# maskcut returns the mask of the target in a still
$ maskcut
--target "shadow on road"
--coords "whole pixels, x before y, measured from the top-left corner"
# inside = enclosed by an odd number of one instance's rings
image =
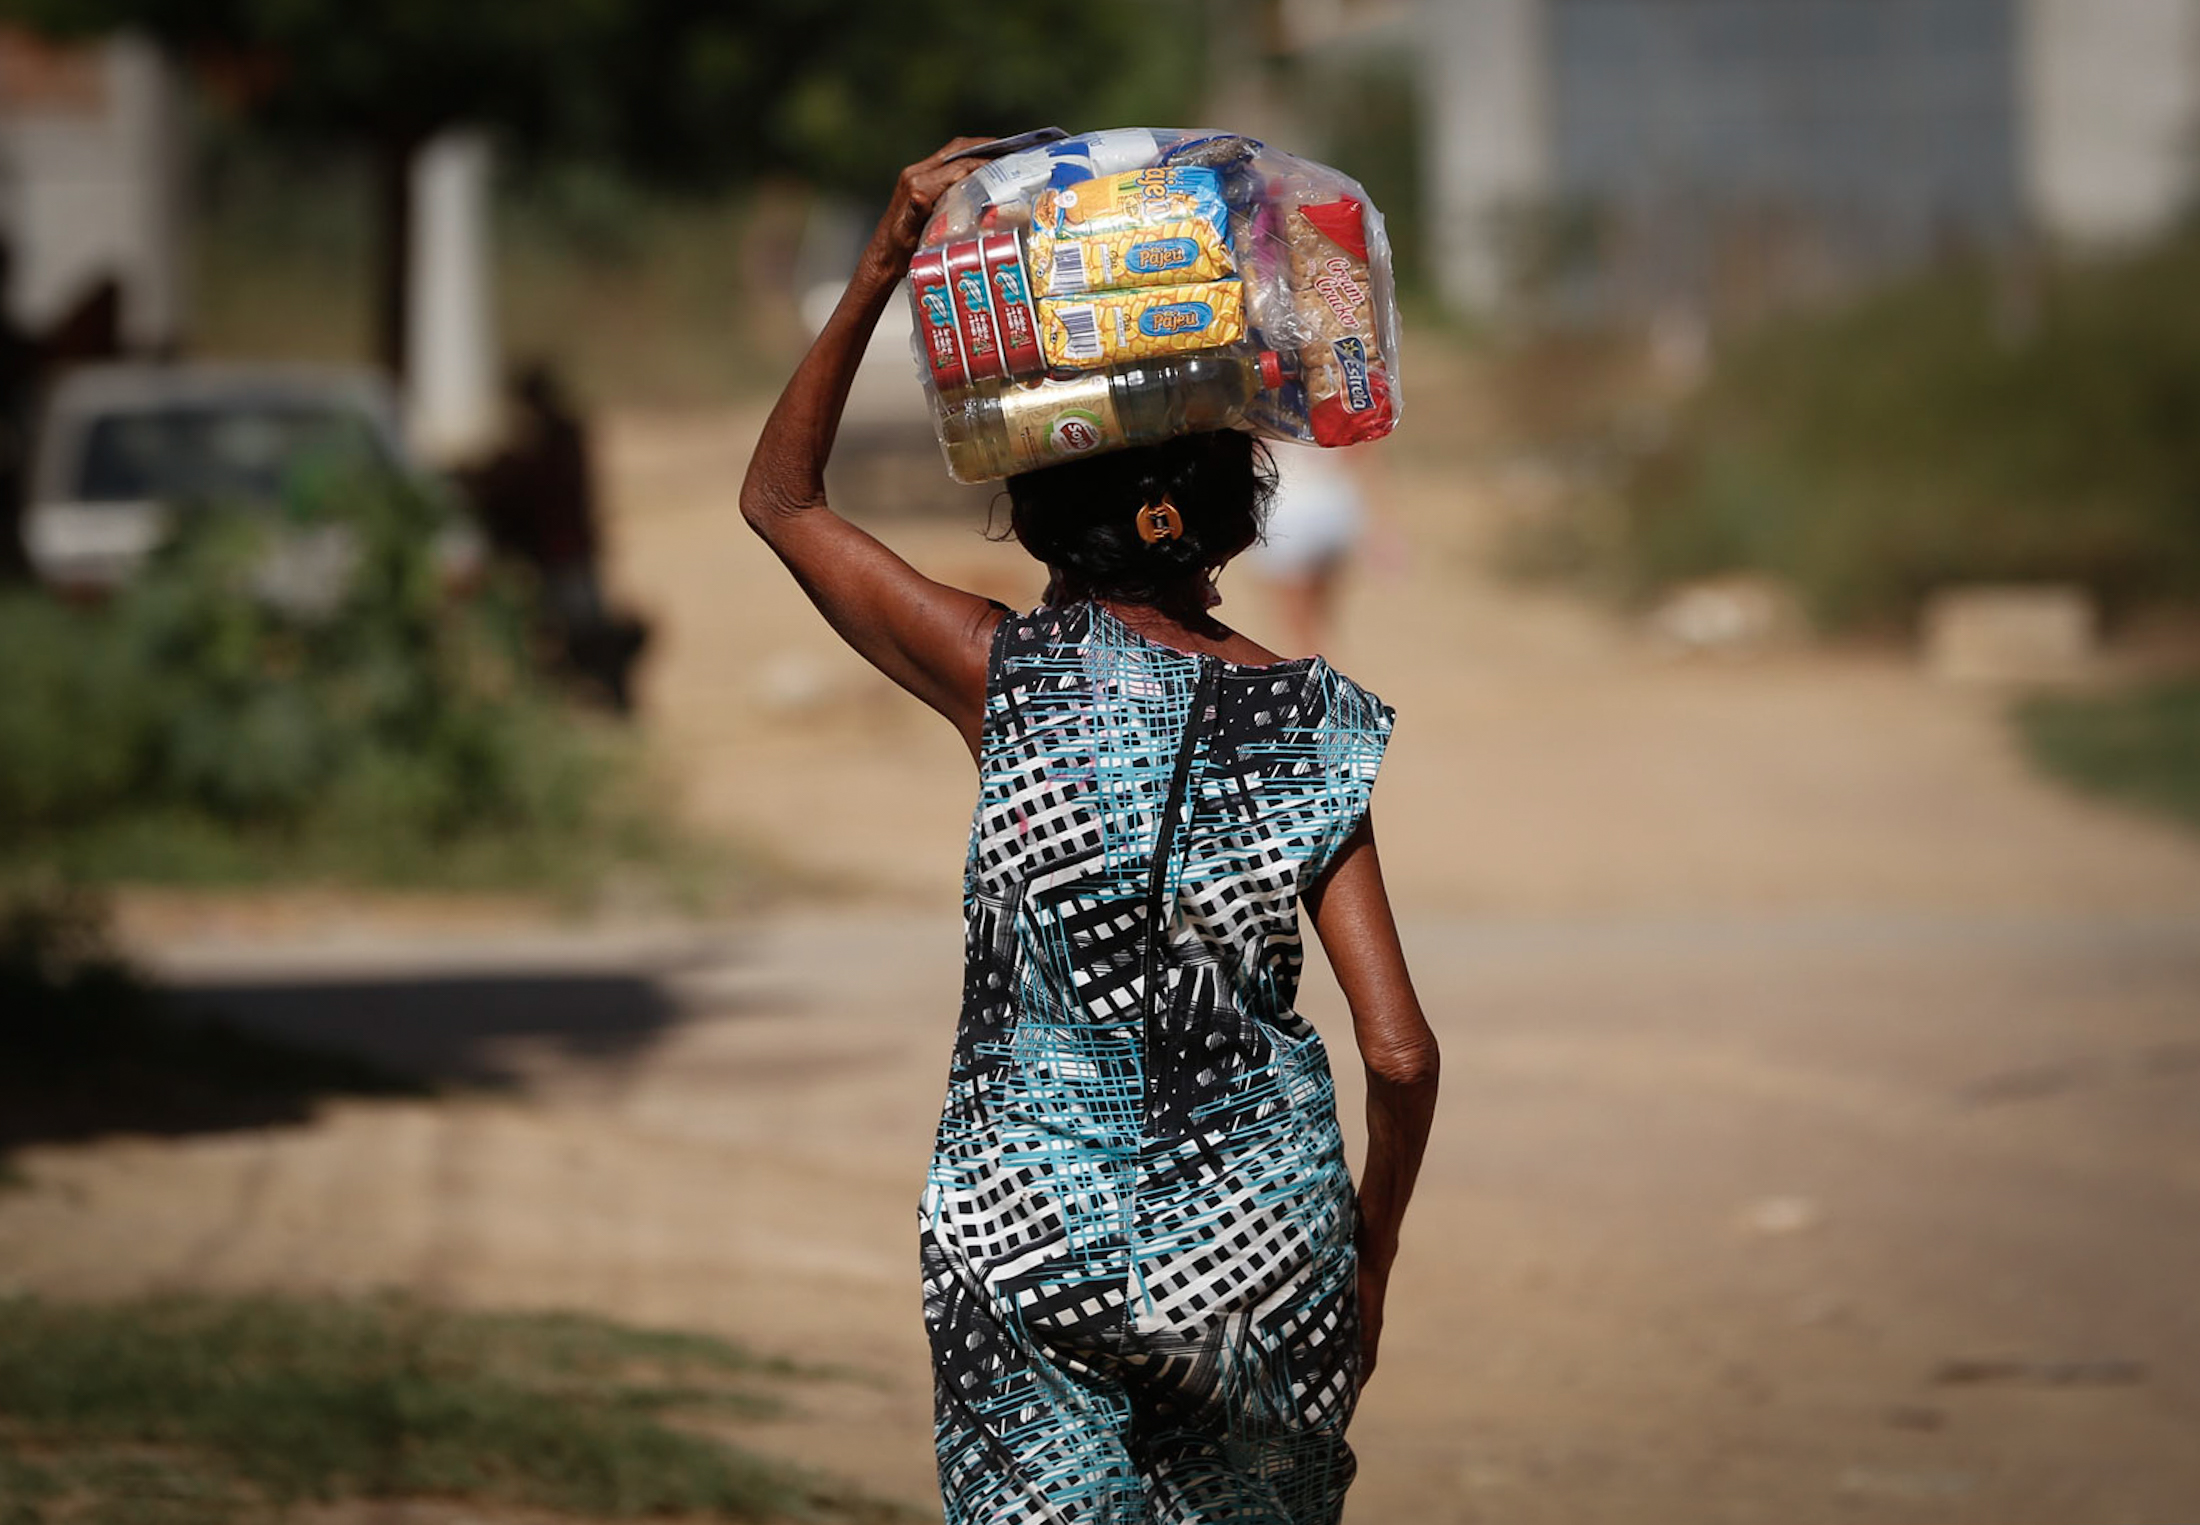
[[[173,991],[174,1003],[186,1015],[221,1020],[256,1035],[289,1044],[354,1055],[383,1067],[434,1082],[497,1086],[517,1084],[525,1077],[517,1061],[524,1053],[613,1065],[635,1054],[679,1018],[678,1008],[656,979],[640,972],[526,972],[367,979],[195,984]]]
[[[0,1154],[31,1144],[80,1142],[117,1134],[173,1136],[303,1123],[323,1101],[340,1097],[427,1096],[447,1087],[522,1088],[543,1066],[570,1063],[617,1069],[681,1018],[676,1001],[655,972],[534,969],[449,974],[208,980],[153,987],[118,968],[39,992],[0,1022]],[[719,998],[714,1015],[740,1008]]]

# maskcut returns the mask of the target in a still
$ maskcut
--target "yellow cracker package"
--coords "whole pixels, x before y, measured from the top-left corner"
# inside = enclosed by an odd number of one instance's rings
[[[1219,228],[1202,217],[1083,237],[1060,237],[1036,230],[1028,241],[1028,254],[1037,296],[1077,296],[1089,291],[1129,289],[1215,280],[1236,274],[1236,263]]]
[[[1229,215],[1217,170],[1203,166],[1178,165],[1086,180],[1040,193],[1033,206],[1034,231],[1057,238],[1090,237],[1190,219],[1203,220],[1218,231],[1226,227]]]
[[[1242,282],[1230,279],[1197,284],[1116,292],[1098,292],[1077,299],[1053,298],[1039,301],[1041,348],[1050,368],[1073,371],[1231,345],[1246,336]]]

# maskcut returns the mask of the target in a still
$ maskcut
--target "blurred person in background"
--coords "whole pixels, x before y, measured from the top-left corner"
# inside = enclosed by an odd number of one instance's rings
[[[1274,480],[1262,445],[1231,430],[1097,455],[1008,480],[1013,534],[1052,574],[1046,601],[1026,614],[931,580],[827,506],[822,477],[856,365],[940,195],[979,162],[948,160],[963,140],[906,170],[849,286],[764,427],[742,491],[742,511],[849,645],[956,727],[979,766],[980,792],[965,880],[966,966],[963,1009],[920,1221],[924,1308],[934,1356],[937,1458],[949,1525],[1252,1521],[1334,1525],[1356,1465],[1344,1431],[1377,1355],[1388,1279],[1437,1097],[1437,1046],[1413,992],[1383,884],[1368,804],[1392,712],[1317,656],[1285,660],[1212,619],[1215,574],[1256,539]],[[1357,1187],[1348,1175],[1321,1038],[1295,1010],[1302,899],[1346,995],[1368,1076],[1368,1155]]]
[[[485,511],[493,541],[538,569],[549,612],[564,630],[580,629],[599,623],[604,616],[598,569],[599,539],[592,454],[585,423],[574,409],[559,378],[548,364],[535,360],[515,370],[509,384],[515,437],[490,467],[491,486]]]
[[[509,384],[515,436],[502,452],[461,479],[478,507],[493,547],[533,568],[539,578],[545,614],[564,665],[597,685],[621,713],[631,710],[631,670],[647,640],[646,626],[637,619],[607,610],[599,576],[601,543],[593,462],[586,424],[553,368],[539,359],[515,369]]]
[[[1248,561],[1273,591],[1291,649],[1305,654],[1325,649],[1334,632],[1338,599],[1346,570],[1367,532],[1368,502],[1352,469],[1323,448],[1279,443],[1272,447],[1279,485],[1262,541],[1250,554]]]

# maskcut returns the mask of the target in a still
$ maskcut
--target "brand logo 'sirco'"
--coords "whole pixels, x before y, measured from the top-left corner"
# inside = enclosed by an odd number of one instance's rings
[[[1051,422],[1048,436],[1050,444],[1057,453],[1080,454],[1095,448],[1104,440],[1101,421],[1096,414],[1081,409],[1061,412]]]
[[[1198,246],[1192,238],[1173,237],[1132,245],[1125,254],[1125,265],[1128,270],[1139,273],[1152,273],[1178,269],[1192,264],[1198,256]]]
[[[1011,261],[993,266],[993,272],[1001,298],[1005,303],[1018,304],[1026,300],[1020,262]]]
[[[1364,291],[1353,278],[1351,262],[1340,256],[1332,256],[1324,265],[1323,272],[1314,283],[1318,295],[1347,328],[1359,327],[1357,308],[1366,300]]]
[[[919,293],[927,323],[943,327],[951,321],[951,313],[946,291],[943,286],[926,287]]]
[[[1354,413],[1366,411],[1373,403],[1364,341],[1355,336],[1334,340],[1333,349],[1343,375],[1343,394],[1347,411]]]
[[[1141,314],[1138,319],[1139,331],[1147,336],[1159,338],[1179,334],[1200,332],[1212,324],[1214,316],[1212,308],[1204,301],[1184,301],[1160,305]]]
[[[958,325],[966,352],[973,357],[992,356],[998,347],[984,280],[978,272],[966,271],[957,276],[957,287],[964,309]],[[998,374],[994,371],[979,374]]]

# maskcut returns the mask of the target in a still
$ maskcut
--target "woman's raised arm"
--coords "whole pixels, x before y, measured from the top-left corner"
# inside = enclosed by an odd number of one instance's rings
[[[946,162],[946,155],[983,140],[960,138],[901,173],[892,199],[835,311],[792,376],[761,433],[740,493],[742,515],[786,565],[827,621],[861,656],[956,725],[975,754],[982,721],[987,650],[1001,611],[989,601],[925,577],[879,541],[834,513],[826,503],[823,478],[854,372],[884,306],[891,298],[939,197],[981,161]]]

